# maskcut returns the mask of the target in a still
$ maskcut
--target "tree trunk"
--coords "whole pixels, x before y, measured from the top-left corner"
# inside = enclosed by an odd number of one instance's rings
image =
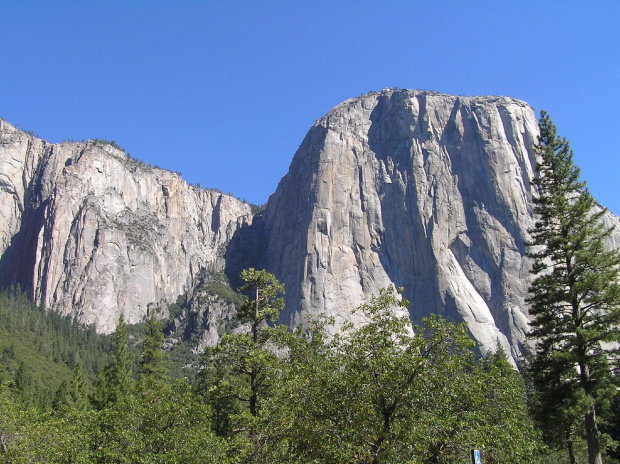
[[[251,390],[249,401],[249,406],[250,412],[252,416],[257,416],[257,384],[256,386],[257,378],[257,373],[255,368],[253,367],[250,374]]]
[[[258,386],[257,388],[258,375],[257,368],[253,366],[250,373],[251,391],[249,400],[249,404],[250,412],[252,416],[257,416],[257,406]],[[256,288],[256,296],[255,315],[254,320],[252,324],[252,334],[254,345],[253,349],[256,349],[258,344],[258,332],[259,308],[259,287],[257,283]]]
[[[255,313],[254,320],[252,324],[252,330],[253,340],[255,344],[255,348],[258,341],[258,335],[257,333],[259,317],[259,287],[257,283],[256,288],[256,296]]]
[[[8,449],[3,439],[3,437],[0,433],[0,442],[3,454],[8,454]]]
[[[573,446],[573,441],[572,441],[570,429],[567,432],[567,447],[569,459],[569,463],[571,464],[575,464],[575,458]]]
[[[592,403],[589,408],[584,417],[587,447],[588,449],[588,464],[602,464],[602,457],[600,449],[598,425],[597,424],[596,409],[592,393],[591,374],[590,364],[579,362],[581,384]],[[585,343],[580,339],[577,347],[580,358],[584,359],[586,354]],[[578,339],[582,338],[578,332]]]
[[[595,408],[593,404],[585,415],[585,422],[586,436],[588,451],[588,464],[603,464],[600,448],[599,437]]]

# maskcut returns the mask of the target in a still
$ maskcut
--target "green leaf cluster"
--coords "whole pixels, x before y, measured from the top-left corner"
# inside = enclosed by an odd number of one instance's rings
[[[440,463],[467,462],[471,447],[481,449],[487,462],[534,462],[540,447],[539,436],[527,414],[523,381],[501,352],[484,359],[476,359],[465,325],[454,325],[437,316],[426,319],[421,327],[411,327],[405,300],[391,287],[355,311],[367,322],[359,328],[348,324],[336,331],[331,320],[320,318],[293,332],[273,323],[280,311],[283,286],[266,271],[248,270],[243,276],[248,297],[237,330],[222,337],[218,346],[207,349],[202,357],[202,369],[193,388],[186,380],[169,377],[161,324],[152,316],[141,333],[137,378],[132,377],[133,358],[128,328],[120,318],[108,362],[99,373],[89,402],[89,384],[80,363],[55,395],[52,408],[37,410],[20,401],[12,378],[0,382],[0,462],[159,463]]]
[[[500,351],[487,359],[477,360],[465,326],[451,324],[437,316],[426,319],[423,327],[412,327],[404,301],[393,288],[383,291],[369,303],[356,309],[367,323],[359,329],[347,324],[337,333],[333,332],[333,321],[321,318],[291,333],[281,326],[257,325],[257,344],[252,330],[224,337],[218,346],[206,351],[196,390],[211,406],[214,432],[225,438],[242,462],[297,463],[433,463],[466,462],[472,447],[480,448],[488,462],[529,462],[541,449],[539,435],[528,415],[523,380]],[[249,320],[257,312],[247,310]],[[247,308],[256,308],[254,299]],[[255,408],[250,406],[254,394]]]
[[[481,361],[475,359],[465,325],[456,326],[436,316],[426,319],[423,327],[412,328],[401,299],[394,289],[387,289],[370,302],[357,310],[367,318],[367,324],[357,329],[348,325],[338,334],[330,336],[327,321],[318,321],[305,331],[300,330],[286,338],[287,355],[280,366],[281,376],[272,389],[268,404],[264,408],[262,437],[272,437],[276,443],[268,449],[278,455],[273,458],[276,462],[368,463],[399,463],[466,462],[472,447],[482,449],[486,457],[494,462],[521,462],[530,460],[539,447],[538,435],[529,419],[525,403],[523,381],[503,356]]]

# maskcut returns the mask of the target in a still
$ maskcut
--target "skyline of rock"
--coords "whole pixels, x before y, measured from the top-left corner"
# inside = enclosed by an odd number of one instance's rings
[[[482,352],[494,349],[498,341],[514,357],[519,353],[527,328],[526,298],[530,266],[525,254],[528,227],[532,226],[531,185],[535,163],[533,148],[538,132],[536,114],[527,103],[507,97],[458,97],[433,92],[388,89],[345,101],[317,120],[300,145],[287,172],[259,216],[252,217],[250,206],[229,195],[190,186],[176,174],[139,163],[112,146],[99,142],[48,144],[0,120],[0,215],[0,281],[5,285],[20,283],[36,302],[63,313],[72,313],[101,332],[111,332],[121,311],[129,322],[138,322],[152,308],[189,290],[200,270],[226,271],[231,277],[243,267],[260,266],[275,274],[286,286],[286,306],[282,320],[292,326],[322,313],[335,317],[338,325],[346,321],[363,322],[350,311],[389,284],[404,288],[412,321],[436,312],[456,322],[466,321]],[[606,220],[611,226],[619,220],[609,212]],[[613,246],[620,244],[620,234],[614,233]]]

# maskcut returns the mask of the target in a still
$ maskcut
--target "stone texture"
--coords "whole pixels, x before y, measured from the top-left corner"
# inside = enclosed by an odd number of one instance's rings
[[[251,220],[250,207],[231,196],[190,186],[178,175],[133,160],[111,145],[99,142],[50,144],[22,132],[0,119],[0,277],[3,285],[20,284],[34,300],[50,309],[77,316],[80,321],[94,325],[99,332],[112,332],[121,312],[129,323],[141,322],[150,306],[173,300],[187,289],[201,269],[223,270],[225,248],[237,228]]]
[[[404,296],[410,300],[410,317],[416,322],[434,312],[457,322],[465,321],[483,353],[499,343],[516,358],[528,328],[526,299],[530,264],[525,255],[528,229],[532,226],[532,186],[535,162],[533,147],[538,134],[537,117],[528,103],[505,97],[458,97],[423,91],[385,90],[346,101],[318,120],[308,133],[263,213],[251,218],[249,206],[232,197],[188,186],[178,175],[139,163],[110,145],[98,142],[51,144],[28,135],[0,119],[0,285],[20,284],[36,301],[53,310],[75,315],[101,332],[112,331],[121,312],[130,323],[141,321],[150,307],[173,301],[182,293],[188,293],[189,308],[175,322],[184,327],[202,326],[198,349],[216,343],[223,326],[233,325],[234,306],[197,287],[202,271],[225,272],[232,281],[244,267],[264,267],[286,284],[286,308],[282,320],[293,326],[319,314],[333,315],[338,325],[346,321],[364,323],[351,310],[390,284],[404,288]],[[620,233],[616,233],[608,240],[609,247],[620,247]],[[604,220],[610,227],[618,225],[618,218],[609,213]]]
[[[270,199],[263,218],[268,247],[262,261],[286,286],[287,322],[294,326],[312,315],[323,313],[336,317],[336,321],[357,320],[350,310],[389,284],[404,288],[404,295],[410,302],[410,317],[415,321],[435,312],[455,321],[466,321],[482,352],[494,349],[498,342],[516,357],[525,338],[528,322],[525,300],[529,278],[529,262],[525,255],[528,228],[532,226],[531,185],[535,164],[534,145],[538,134],[537,118],[532,108],[521,100],[499,97],[458,97],[423,91],[383,91],[345,101],[316,122],[297,151],[289,170]],[[619,222],[615,216],[609,215],[610,224]]]

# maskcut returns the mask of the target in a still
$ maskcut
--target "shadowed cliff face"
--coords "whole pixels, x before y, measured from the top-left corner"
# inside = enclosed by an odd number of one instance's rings
[[[263,263],[287,285],[287,321],[294,325],[310,315],[325,313],[336,317],[336,321],[357,320],[350,310],[390,283],[404,288],[404,296],[411,301],[410,314],[415,322],[434,311],[456,321],[465,321],[483,350],[494,349],[498,341],[515,354],[526,333],[527,323],[525,304],[529,263],[525,256],[526,229],[532,225],[530,181],[534,173],[533,145],[537,135],[537,120],[531,107],[515,99],[491,97],[461,98],[428,92],[406,91],[386,91],[346,101],[316,122],[296,154],[289,171],[268,203],[264,218],[268,246]]]
[[[251,220],[249,206],[230,196],[191,187],[176,174],[147,166],[130,158],[110,145],[99,142],[50,144],[19,131],[9,124],[0,120],[0,263],[1,285],[21,285],[35,302],[53,310],[76,315],[82,322],[95,325],[99,332],[112,332],[121,312],[129,323],[140,322],[151,307],[165,301],[173,301],[186,290],[201,269],[223,270],[226,246],[237,229]]]

